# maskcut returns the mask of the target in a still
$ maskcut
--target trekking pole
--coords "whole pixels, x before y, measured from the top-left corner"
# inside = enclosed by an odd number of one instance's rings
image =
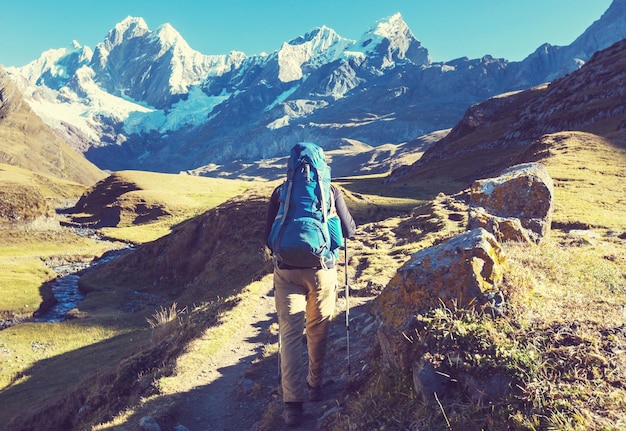
[[[345,315],[346,319],[345,323],[346,325],[347,354],[348,373],[349,377],[351,374],[350,348],[349,316],[349,310],[350,306],[349,301],[350,289],[348,277],[348,241],[345,237],[344,253],[345,265],[345,287],[346,309]]]
[[[278,361],[278,366],[277,375],[278,383],[281,384],[282,377],[281,364],[281,338],[280,333],[279,331],[278,340]]]

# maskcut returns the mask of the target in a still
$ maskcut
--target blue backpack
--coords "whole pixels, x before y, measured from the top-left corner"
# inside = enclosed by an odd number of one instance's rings
[[[287,178],[280,188],[280,205],[269,236],[269,245],[278,260],[290,266],[306,268],[312,267],[325,268],[336,261],[339,247],[343,245],[340,221],[335,211],[333,194],[330,186],[331,178],[331,171],[325,160],[323,150],[315,144],[303,141],[292,148],[287,169]]]

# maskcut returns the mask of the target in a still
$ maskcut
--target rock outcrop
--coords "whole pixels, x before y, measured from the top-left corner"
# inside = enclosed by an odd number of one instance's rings
[[[417,252],[399,270],[376,301],[377,314],[381,324],[378,337],[383,353],[383,363],[405,369],[410,366],[411,354],[401,350],[410,348],[403,333],[410,324],[415,314],[424,313],[443,304],[452,309],[488,305],[499,294],[498,287],[504,273],[505,257],[494,236],[482,228],[478,228],[459,235],[441,244]]]
[[[492,233],[498,241],[514,240],[539,243],[549,232],[551,223],[554,204],[554,184],[544,165],[537,163],[529,163],[511,167],[505,170],[496,178],[484,179],[475,181],[470,190],[470,209],[468,229],[473,229],[481,227]]]
[[[497,177],[475,181],[468,193],[469,209],[468,230],[444,242],[417,252],[400,268],[373,304],[378,325],[377,338],[381,352],[381,360],[384,366],[400,370],[413,380],[415,391],[427,402],[434,402],[439,397],[460,396],[478,404],[502,400],[510,393],[513,377],[497,367],[496,359],[485,365],[479,358],[496,358],[498,353],[491,350],[492,345],[483,333],[470,334],[473,326],[469,323],[463,331],[467,336],[457,337],[450,335],[458,323],[470,315],[470,320],[479,316],[474,311],[491,311],[495,317],[504,314],[504,298],[499,286],[506,270],[506,258],[498,241],[519,240],[538,244],[549,232],[554,202],[553,182],[545,167],[537,162],[509,167]]]

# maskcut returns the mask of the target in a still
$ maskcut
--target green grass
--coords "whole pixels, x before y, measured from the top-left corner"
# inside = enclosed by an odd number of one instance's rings
[[[214,207],[252,186],[252,182],[192,176],[135,171],[114,172],[111,177],[92,188],[91,193],[92,197],[87,198],[86,214],[74,214],[73,219],[87,218],[97,220],[102,216],[98,213],[89,213],[89,210],[100,211],[104,208],[114,206],[119,207],[121,211],[119,222],[113,227],[106,227],[99,230],[105,237],[137,244],[152,241],[171,232],[173,227]]]
[[[0,386],[4,388],[8,388],[15,385],[26,384],[29,380],[42,378],[41,371],[37,372],[37,363],[41,361],[48,361],[55,357],[70,353],[112,337],[118,334],[117,329],[100,326],[91,327],[81,323],[68,321],[57,324],[41,323],[24,323],[0,332],[0,345],[3,349],[3,371]],[[76,371],[70,376],[64,377],[60,375],[55,378],[66,384],[72,379],[76,380]],[[91,364],[83,364],[83,371]],[[50,376],[49,383],[55,377]],[[2,422],[6,423],[6,416]]]
[[[25,412],[24,406],[33,405],[54,409],[55,417],[49,420],[64,422],[65,408],[78,410],[81,402],[99,404],[104,416],[115,410],[119,393],[112,395],[110,404],[98,401],[98,379],[111,380],[125,370],[139,369],[152,359],[166,364],[166,354],[162,352],[146,359],[142,350],[159,349],[156,338],[168,338],[167,330],[172,324],[159,324],[151,328],[148,319],[155,319],[165,300],[127,290],[124,285],[117,289],[91,293],[81,306],[71,312],[75,319],[59,323],[21,323],[0,332],[0,358],[3,364],[0,374],[1,402],[0,423],[7,425],[14,415]],[[2,291],[0,302],[0,318],[27,318],[38,308],[46,294],[42,286],[55,276],[49,267],[56,264],[81,260],[90,260],[119,245],[76,235],[65,229],[30,225],[15,229],[0,229],[0,284]],[[141,224],[126,220],[122,227],[106,229],[105,235],[129,242],[150,242],[168,233],[189,218],[206,211],[249,187],[251,183],[174,175],[126,172],[123,180],[135,181],[145,189],[123,197],[121,203],[130,211],[138,203],[166,207],[169,215],[155,219],[148,218]],[[136,376],[129,376],[126,381],[112,385],[112,391],[128,392],[131,397]],[[63,197],[77,199],[84,188],[75,188]],[[138,310],[132,313],[123,309],[129,303],[137,304]],[[184,346],[183,342],[169,353],[175,357]],[[88,400],[74,400],[72,393],[82,393]],[[202,324],[209,322],[210,318],[202,318]],[[53,186],[48,191],[55,194]],[[29,413],[37,413],[34,407]]]
[[[110,249],[111,245],[85,238],[79,237],[69,232],[61,230],[41,231],[14,231],[0,230],[0,265],[3,269],[0,273],[0,283],[2,294],[0,298],[0,313],[7,315],[25,316],[37,310],[42,300],[41,285],[57,276],[47,263],[70,261],[83,259],[90,260]]]
[[[626,139],[616,138],[612,141],[592,134],[579,132],[564,132],[543,138],[551,145],[550,150],[553,156],[543,161],[555,183],[555,221],[566,226],[570,225],[595,228],[605,232],[610,230],[623,231],[626,227],[623,215],[626,210],[626,185],[623,180],[626,176]]]
[[[42,299],[40,286],[55,276],[45,263],[56,260],[83,258],[90,259],[102,253],[109,247],[86,238],[81,238],[60,228],[58,222],[53,219],[53,206],[75,201],[85,191],[85,186],[74,182],[36,173],[10,165],[0,164],[0,245],[0,287],[2,295],[0,299],[0,316],[27,315],[37,310]]]
[[[40,426],[46,423],[46,417],[53,423],[65,420],[54,416],[69,415],[72,410],[77,411],[82,406],[70,397],[72,391],[82,387],[94,387],[98,379],[109,379],[119,371],[122,358],[129,357],[146,343],[147,331],[124,329],[80,321],[70,321],[57,324],[43,324],[24,323],[0,332],[0,346],[2,346],[3,365],[2,390],[2,407],[0,411],[0,420],[5,427],[14,415],[24,414],[36,416],[39,409],[54,406],[55,414],[48,413],[39,418]]]
[[[0,262],[3,269],[0,275],[0,285],[2,285],[2,299],[0,302],[0,312],[8,316],[13,315],[21,316],[31,314],[38,309],[42,299],[39,289],[42,283],[53,278],[54,274],[52,270],[45,267],[42,263],[35,260],[11,259],[4,259],[0,258]]]

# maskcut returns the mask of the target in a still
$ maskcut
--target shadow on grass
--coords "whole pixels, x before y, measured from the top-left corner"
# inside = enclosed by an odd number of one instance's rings
[[[62,430],[83,429],[84,425],[106,422],[130,406],[136,405],[141,398],[154,392],[153,384],[159,377],[173,373],[174,362],[191,340],[199,336],[206,327],[220,325],[218,315],[228,312],[237,302],[232,300],[218,304],[205,315],[191,317],[183,330],[174,337],[155,342],[147,325],[130,330],[126,327],[121,327],[122,334],[57,356],[41,360],[23,371],[14,383],[0,391],[0,416],[5,430],[57,429]],[[78,322],[82,325],[88,323],[83,320]]]
[[[271,270],[264,254],[263,230],[269,196],[267,190],[257,191],[252,190],[178,226],[172,234],[142,246],[88,274],[89,282],[85,284],[87,296],[78,309],[88,317],[75,320],[78,330],[81,325],[119,330],[120,335],[55,357],[41,360],[20,373],[23,377],[0,392],[0,418],[11,430],[32,429],[75,429],[86,424],[105,423],[130,406],[137,406],[141,398],[155,394],[153,384],[161,377],[172,373],[176,358],[180,356],[190,341],[200,336],[208,327],[219,325],[219,315],[236,305],[219,298],[231,298],[244,290],[251,281],[260,279]],[[156,344],[152,343],[145,319],[150,315],[152,309],[146,306],[139,312],[124,312],[121,305],[136,292],[154,295],[166,306],[176,301],[182,306],[216,301],[216,308],[200,313],[190,313],[190,318],[175,338]],[[272,365],[274,378],[276,365]],[[275,356],[271,363],[276,364]]]

